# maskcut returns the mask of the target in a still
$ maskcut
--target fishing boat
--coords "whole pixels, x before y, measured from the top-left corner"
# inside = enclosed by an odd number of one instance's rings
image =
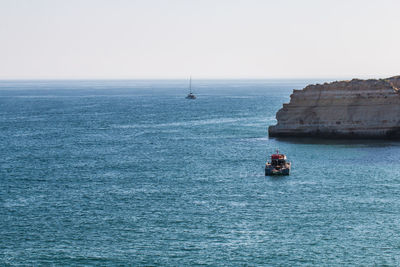
[[[196,99],[197,97],[192,93],[192,89],[191,82],[192,80],[190,76],[189,87],[189,93],[186,97],[186,99]]]
[[[271,161],[266,163],[265,168],[265,176],[276,175],[288,175],[290,174],[291,164],[292,163],[288,162],[285,154],[280,154],[278,150],[277,149],[276,153],[271,155]]]

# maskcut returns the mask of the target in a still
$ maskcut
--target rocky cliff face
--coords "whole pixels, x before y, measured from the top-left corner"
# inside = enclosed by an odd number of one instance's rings
[[[364,80],[354,79],[350,81],[343,81],[314,85],[310,85],[301,90],[294,90],[289,104],[283,104],[283,108],[277,112],[276,117],[278,122],[277,125],[269,127],[269,137],[286,137],[309,136],[332,137],[374,138],[400,138],[400,75],[386,79],[372,80]]]

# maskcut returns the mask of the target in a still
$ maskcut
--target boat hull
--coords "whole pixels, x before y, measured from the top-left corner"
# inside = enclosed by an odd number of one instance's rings
[[[279,169],[266,167],[265,170],[265,176],[269,176],[282,175],[290,175],[290,167],[288,168],[281,168]]]

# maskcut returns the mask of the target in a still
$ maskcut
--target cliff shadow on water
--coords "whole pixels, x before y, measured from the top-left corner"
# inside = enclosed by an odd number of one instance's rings
[[[341,146],[345,145],[354,146],[380,147],[400,146],[400,140],[389,139],[369,138],[337,138],[332,137],[328,138],[324,137],[272,137],[269,139],[273,139],[279,142],[302,145],[304,144],[315,145],[320,145]]]

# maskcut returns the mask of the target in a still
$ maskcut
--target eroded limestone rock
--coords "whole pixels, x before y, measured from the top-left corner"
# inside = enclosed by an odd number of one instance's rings
[[[276,113],[277,125],[269,127],[269,137],[283,137],[312,136],[340,138],[346,137],[361,138],[400,138],[400,75],[386,79],[372,80],[364,80],[354,79],[350,81],[339,81],[330,83],[310,85],[301,90],[294,90],[289,104],[283,104],[283,107]]]

